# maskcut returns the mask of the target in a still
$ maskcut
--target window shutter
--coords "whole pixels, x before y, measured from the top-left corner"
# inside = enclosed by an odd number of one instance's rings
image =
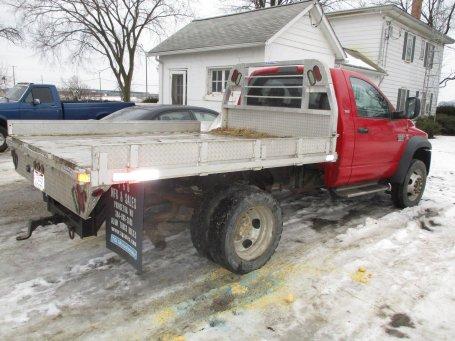
[[[415,61],[414,60],[415,50],[416,40],[416,36],[413,36],[413,43],[412,47],[411,62]]]
[[[408,32],[405,32],[404,39],[403,51],[402,55],[402,59],[405,60],[406,56],[407,38],[408,40]]]
[[[424,63],[424,67],[427,67],[428,65],[428,61],[429,45],[427,41],[426,43],[425,50]]]
[[[400,111],[401,107],[400,109],[401,103],[401,89],[398,89],[397,107],[396,108],[397,111]]]
[[[428,115],[431,115],[433,100],[433,93],[431,93],[430,96],[429,107],[428,111]]]

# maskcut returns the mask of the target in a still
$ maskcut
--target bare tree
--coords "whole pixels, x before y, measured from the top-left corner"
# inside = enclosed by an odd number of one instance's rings
[[[440,82],[440,87],[442,88],[446,87],[448,82],[453,81],[455,80],[455,72],[453,71],[448,74],[449,75],[444,76],[442,80]]]
[[[117,81],[123,100],[129,101],[135,62],[135,56],[139,41],[145,30],[157,35],[164,33],[164,22],[168,19],[172,19],[187,14],[187,7],[183,1],[171,0],[9,0],[11,4],[22,17],[24,24],[28,28],[38,49],[46,53],[53,52],[62,48],[68,48],[74,60],[80,60],[84,57],[94,52],[105,57]]]
[[[74,75],[68,79],[62,81],[62,86],[60,90],[60,94],[65,100],[78,101],[90,99],[90,92],[87,85],[82,82],[79,77]]]
[[[6,39],[12,42],[15,42],[21,39],[22,38],[20,33],[19,30],[13,27],[9,27],[3,26],[0,25],[0,38]]]

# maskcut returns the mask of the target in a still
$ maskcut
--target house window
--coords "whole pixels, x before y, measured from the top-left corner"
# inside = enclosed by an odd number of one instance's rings
[[[427,44],[423,38],[421,41],[421,43],[419,57],[420,60],[424,60],[425,55],[426,45]]]
[[[209,72],[210,86],[209,90],[210,89],[209,93],[222,93],[225,91],[227,83],[229,76],[230,69],[210,69]]]
[[[413,62],[415,49],[416,36],[405,31],[402,59],[408,62]]]
[[[432,70],[434,59],[435,46],[427,42],[426,45],[425,49],[424,66]]]
[[[408,90],[404,88],[400,88],[398,91],[398,94],[396,111],[400,112],[405,110],[406,101],[409,96],[409,90]]]

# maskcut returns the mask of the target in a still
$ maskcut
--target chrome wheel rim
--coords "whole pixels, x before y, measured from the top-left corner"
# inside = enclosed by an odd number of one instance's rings
[[[407,195],[409,200],[412,201],[416,200],[421,194],[423,190],[424,182],[424,175],[423,175],[421,170],[414,170],[411,175],[408,182],[407,189]]]
[[[234,247],[237,255],[244,260],[249,261],[253,260],[261,256],[269,247],[272,241],[274,227],[275,223],[273,215],[269,208],[262,206],[256,206],[245,211],[240,215],[236,222],[234,237]]]

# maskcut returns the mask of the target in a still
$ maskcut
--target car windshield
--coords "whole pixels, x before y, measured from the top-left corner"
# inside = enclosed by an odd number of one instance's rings
[[[138,120],[149,119],[152,111],[150,108],[133,107],[129,107],[117,111],[103,118],[102,120],[111,121],[121,121]]]
[[[27,90],[28,86],[29,85],[25,85],[17,84],[6,92],[5,97],[6,98],[11,101],[19,101],[26,90]]]

